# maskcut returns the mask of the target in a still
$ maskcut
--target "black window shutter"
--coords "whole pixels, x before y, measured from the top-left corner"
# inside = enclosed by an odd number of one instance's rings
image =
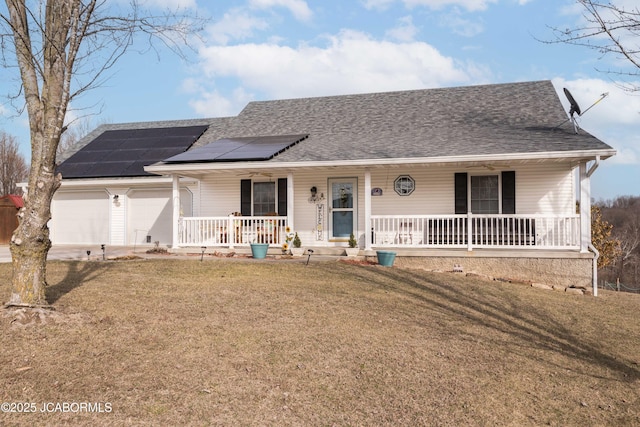
[[[468,210],[467,201],[467,173],[455,173],[455,214],[467,214]]]
[[[242,179],[241,182],[241,204],[240,211],[243,216],[251,216],[252,210],[252,198],[251,194],[252,184],[250,179]]]
[[[277,192],[278,190],[278,197],[277,210],[279,216],[287,216],[287,178],[279,178],[277,183],[278,187]]]
[[[515,171],[502,171],[502,214],[516,214],[516,200],[515,175]]]

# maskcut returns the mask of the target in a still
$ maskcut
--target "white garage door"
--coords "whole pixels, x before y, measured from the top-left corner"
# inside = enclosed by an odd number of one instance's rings
[[[128,244],[131,245],[147,243],[147,236],[150,236],[150,242],[153,243],[159,241],[161,245],[172,244],[172,219],[171,190],[133,190],[128,195],[129,200],[128,211]],[[187,190],[181,190],[181,197],[182,212],[184,216],[192,216],[192,194]]]
[[[105,190],[96,190],[94,191],[72,192],[63,192],[59,191],[55,194],[52,202],[51,237],[53,244],[109,244],[110,209],[109,196]]]

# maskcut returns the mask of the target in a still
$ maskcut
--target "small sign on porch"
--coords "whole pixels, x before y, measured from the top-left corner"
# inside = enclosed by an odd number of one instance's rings
[[[316,241],[320,241],[324,240],[324,204],[318,204],[316,210],[317,208],[316,215]]]

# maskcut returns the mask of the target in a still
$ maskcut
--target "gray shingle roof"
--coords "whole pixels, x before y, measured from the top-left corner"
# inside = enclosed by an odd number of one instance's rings
[[[206,124],[210,127],[191,148],[200,147],[220,139],[227,138],[285,135],[290,134],[310,134],[307,139],[264,163],[311,162],[323,162],[359,160],[422,158],[559,152],[613,150],[610,146],[581,130],[576,134],[551,82],[547,81],[530,82],[336,96],[251,102],[235,117],[118,124],[101,126],[84,138],[63,156],[62,161],[79,150],[106,130],[185,126]]]
[[[275,158],[271,162],[313,161],[453,156],[611,149],[611,147],[584,131],[575,134],[571,123],[566,122],[567,115],[550,81],[531,82],[408,91],[312,98],[252,102],[225,128],[207,132],[195,145],[203,145],[224,137],[271,135],[294,133],[308,133],[310,138]]]

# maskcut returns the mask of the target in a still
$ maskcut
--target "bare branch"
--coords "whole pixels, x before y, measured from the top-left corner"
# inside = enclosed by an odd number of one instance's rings
[[[632,71],[626,71],[622,66],[616,70],[599,71],[630,80],[640,77],[640,11],[637,6],[629,10],[623,6],[617,6],[612,2],[589,0],[576,0],[583,8],[583,24],[574,28],[562,29],[555,27],[550,27],[555,37],[555,40],[540,40],[545,43],[562,43],[587,48],[598,52],[602,58],[612,56],[615,60],[624,62],[632,67]],[[617,84],[627,91],[640,91],[640,86],[631,81]]]
[[[27,178],[29,170],[25,159],[20,152],[18,144],[15,137],[0,131],[0,196],[10,194],[14,194],[18,193],[18,189],[17,184],[24,181]]]

